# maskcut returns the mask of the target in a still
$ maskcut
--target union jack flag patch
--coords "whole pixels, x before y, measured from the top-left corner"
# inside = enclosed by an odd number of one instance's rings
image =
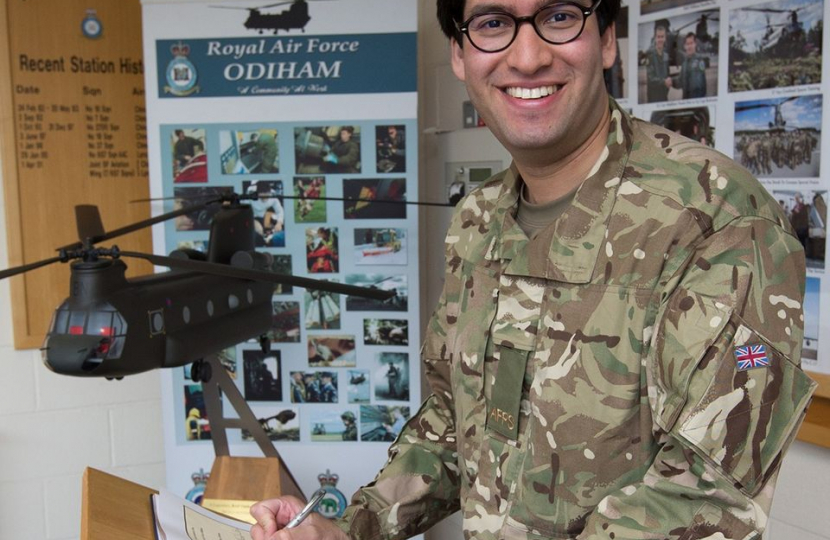
[[[752,345],[739,347],[735,347],[734,352],[736,358],[738,370],[743,371],[750,369],[761,367],[770,367],[770,360],[767,354],[766,345],[760,345]]]

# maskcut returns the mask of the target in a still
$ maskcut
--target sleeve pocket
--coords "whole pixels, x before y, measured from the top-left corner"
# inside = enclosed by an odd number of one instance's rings
[[[770,474],[775,471],[782,455],[795,435],[816,385],[798,366],[760,335],[746,326],[738,315],[732,314],[729,323],[722,328],[719,336],[688,380],[687,399],[671,430],[673,434],[684,440],[733,480],[737,487],[752,496],[758,492]]]

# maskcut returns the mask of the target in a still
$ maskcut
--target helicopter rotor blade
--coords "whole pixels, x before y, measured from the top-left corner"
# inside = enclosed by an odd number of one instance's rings
[[[308,197],[281,195],[260,195],[259,198],[264,199],[279,198],[291,200],[304,200],[313,201],[317,200],[324,201],[362,202],[369,202],[389,204],[396,204],[437,207],[455,207],[450,203],[442,203],[422,201],[409,201],[403,200],[381,199],[349,198],[323,197]],[[130,201],[131,203],[164,201],[169,200],[180,199],[180,197],[167,197],[163,198],[139,199]]]
[[[178,210],[157,216],[98,235],[89,238],[93,244],[127,234],[182,215],[201,210],[211,205],[221,201],[223,199],[213,199],[201,204],[185,207]],[[72,250],[81,248],[84,245],[81,242],[62,247],[57,250]]]
[[[255,8],[234,7],[228,6],[210,6],[208,7],[219,9],[241,10],[251,11]]]
[[[253,270],[220,264],[133,252],[120,251],[120,256],[144,259],[158,266],[164,266],[176,269],[192,271],[232,278],[296,286],[304,288],[355,296],[359,296],[375,300],[386,300],[395,296],[395,292],[377,289],[361,287],[322,280],[301,277],[288,274],[281,274],[257,270]]]
[[[29,264],[7,269],[0,272],[0,280],[10,277],[42,267],[58,262],[64,261],[64,257],[56,257]]]
[[[101,219],[98,207],[94,205],[75,205],[76,224],[78,232],[78,236],[81,241],[101,236],[105,234],[105,230]]]
[[[274,3],[267,5],[260,6],[254,9],[266,9],[283,5],[286,5],[294,3],[294,0],[285,0],[287,1],[283,1]]]

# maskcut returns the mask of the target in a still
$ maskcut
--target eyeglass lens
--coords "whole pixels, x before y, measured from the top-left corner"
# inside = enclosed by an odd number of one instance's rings
[[[566,43],[575,39],[581,33],[585,17],[583,9],[576,5],[568,3],[562,3],[548,6],[539,11],[533,19],[532,23],[538,35],[547,41],[556,44]],[[511,44],[517,33],[520,23],[518,19],[509,13],[485,13],[472,17],[468,23],[468,37],[475,47],[487,51],[497,51],[505,48]]]

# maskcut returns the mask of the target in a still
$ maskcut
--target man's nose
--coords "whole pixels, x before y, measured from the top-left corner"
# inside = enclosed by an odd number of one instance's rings
[[[531,23],[527,22],[519,26],[517,36],[507,51],[507,60],[509,66],[525,74],[531,74],[552,63],[554,55],[553,50],[554,45],[546,42],[540,37]]]

